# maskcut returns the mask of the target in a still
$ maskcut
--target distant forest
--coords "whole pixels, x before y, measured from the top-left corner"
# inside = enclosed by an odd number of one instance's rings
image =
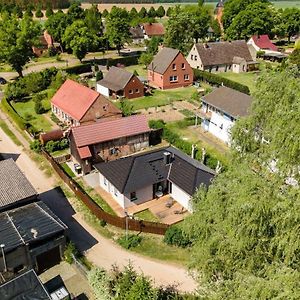
[[[53,8],[66,8],[70,6],[70,1],[68,0],[0,0],[0,6],[18,6],[24,9],[25,9],[29,6],[31,6],[34,8],[41,7],[39,8],[45,9],[49,7]]]

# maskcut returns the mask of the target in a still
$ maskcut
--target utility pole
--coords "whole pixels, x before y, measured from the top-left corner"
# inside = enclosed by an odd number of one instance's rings
[[[0,246],[1,248],[3,260],[4,266],[4,271],[7,272],[7,266],[5,254],[4,250],[5,244],[1,244]]]
[[[128,239],[128,218],[129,216],[126,210],[125,212],[125,232],[126,242]]]

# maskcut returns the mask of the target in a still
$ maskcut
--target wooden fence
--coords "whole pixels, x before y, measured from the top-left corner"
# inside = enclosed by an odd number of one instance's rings
[[[69,177],[61,167],[46,151],[42,150],[42,152],[45,157],[50,163],[59,176],[70,188],[75,194],[88,208],[99,220],[103,220],[112,225],[126,230],[126,217],[121,217],[110,214],[104,211],[101,207],[97,205],[89,195],[78,185],[76,181]],[[135,231],[151,233],[155,234],[164,235],[169,225],[161,223],[155,222],[151,222],[140,220],[136,220],[128,218],[127,223],[128,229]]]

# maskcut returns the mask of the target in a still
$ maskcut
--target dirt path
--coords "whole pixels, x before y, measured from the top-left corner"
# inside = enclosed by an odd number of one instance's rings
[[[130,260],[137,269],[141,271],[146,275],[151,276],[157,285],[166,284],[171,284],[177,281],[180,290],[189,292],[194,290],[196,285],[193,279],[189,277],[185,269],[147,258],[127,251],[121,248],[112,241],[101,236],[83,220],[81,215],[76,213],[64,196],[56,189],[54,189],[56,181],[54,177],[49,178],[40,170],[35,162],[24,152],[23,147],[16,146],[4,132],[0,128],[0,153],[5,158],[12,157],[20,168],[40,194],[40,199],[47,203],[52,210],[66,223],[69,228],[69,237],[73,240],[80,250],[84,251],[91,262],[98,266],[110,269],[112,264],[116,263],[118,265],[123,266]]]

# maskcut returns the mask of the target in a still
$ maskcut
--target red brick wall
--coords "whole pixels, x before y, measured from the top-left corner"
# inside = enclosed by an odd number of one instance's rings
[[[133,76],[124,89],[124,95],[127,99],[131,99],[141,97],[145,96],[144,95],[144,86],[142,82],[135,76]],[[130,89],[133,92],[131,93],[130,94]],[[138,90],[138,92],[135,91]]]
[[[180,52],[170,65],[166,71],[163,75],[148,70],[148,77],[149,85],[162,89],[169,89],[187,86],[191,85],[193,82],[193,71],[183,55]],[[170,82],[170,76],[174,76],[176,75],[177,77],[177,82]],[[184,80],[184,75],[188,75],[189,79],[188,80]],[[176,70],[173,70],[173,64],[177,65],[176,66]],[[184,64],[186,69],[182,69],[182,64]]]
[[[98,98],[93,104],[84,116],[80,121],[81,124],[85,122],[87,122],[94,121],[98,119],[105,118],[110,119],[123,117],[121,111],[117,112],[115,107],[113,103],[112,103],[103,96],[99,96]]]

